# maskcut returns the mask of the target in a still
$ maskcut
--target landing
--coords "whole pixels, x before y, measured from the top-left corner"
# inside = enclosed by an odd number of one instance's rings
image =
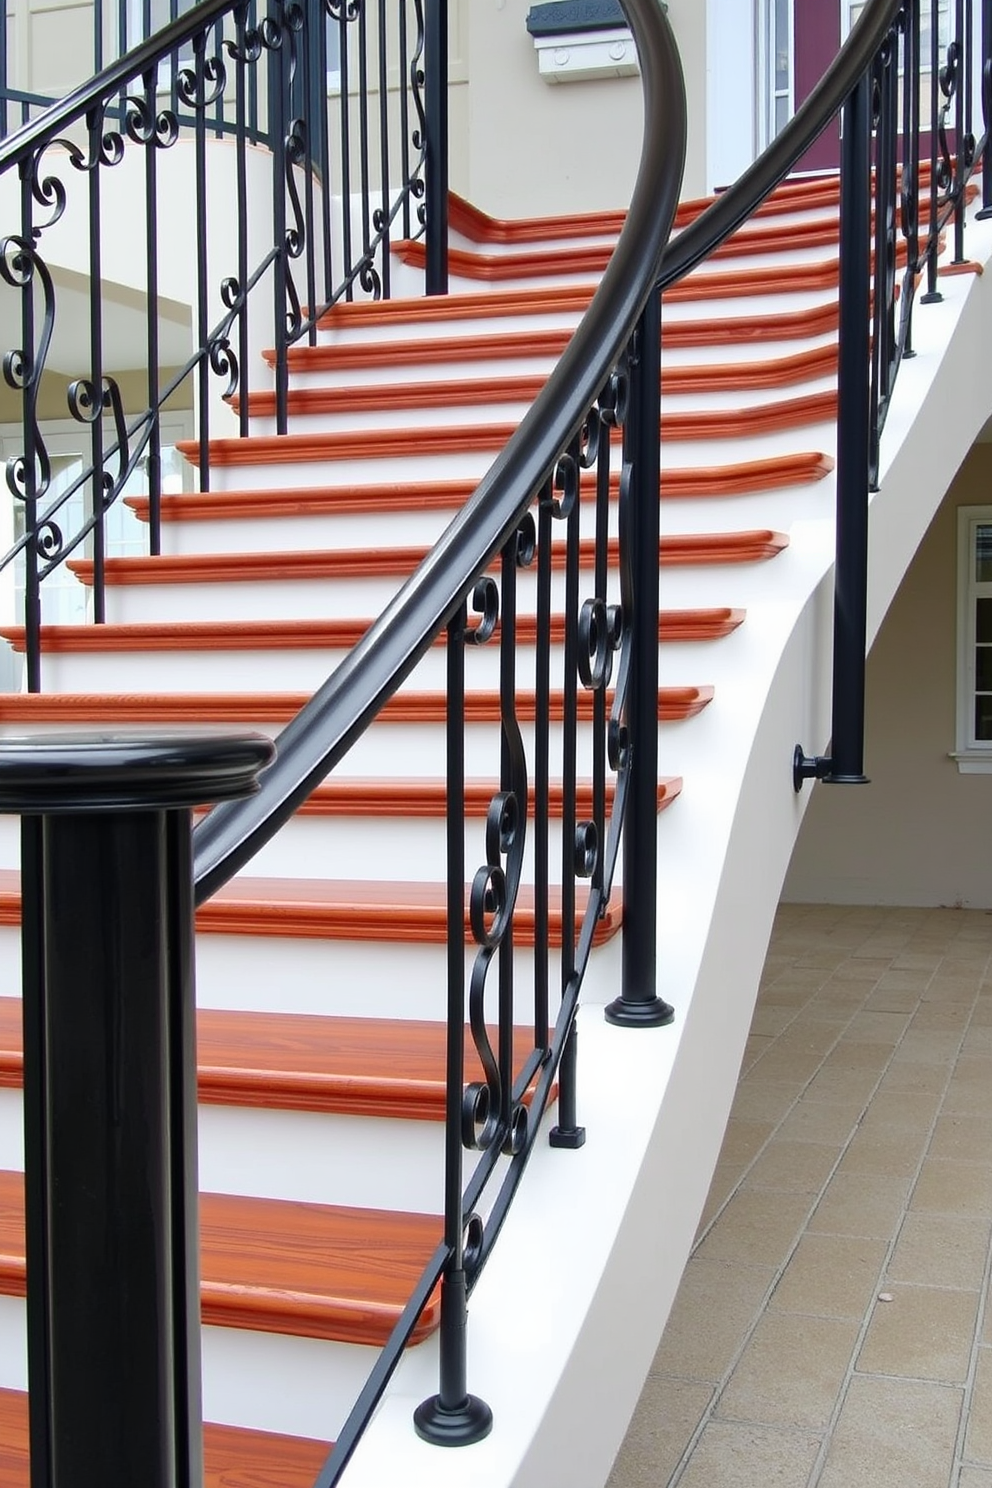
[[[782,906],[779,910],[732,1115],[692,1258],[609,1488],[840,1488],[992,1488],[992,1306],[988,1301],[992,1228],[992,915],[977,911]]]

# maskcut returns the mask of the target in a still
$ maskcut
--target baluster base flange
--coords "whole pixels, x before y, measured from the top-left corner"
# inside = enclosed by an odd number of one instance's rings
[[[417,1435],[430,1444],[449,1447],[466,1446],[479,1442],[489,1435],[493,1424],[492,1410],[484,1401],[470,1394],[466,1396],[461,1405],[453,1409],[444,1406],[438,1394],[421,1403],[414,1412],[414,1424]]]

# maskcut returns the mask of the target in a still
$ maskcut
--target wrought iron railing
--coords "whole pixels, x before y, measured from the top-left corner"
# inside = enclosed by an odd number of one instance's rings
[[[714,251],[758,206],[839,110],[845,109],[842,200],[838,614],[848,642],[838,650],[833,751],[829,760],[797,760],[797,776],[859,779],[858,698],[863,698],[864,534],[869,488],[878,471],[878,443],[900,357],[910,354],[916,277],[926,274],[929,297],[940,292],[935,261],[942,233],[953,229],[958,256],[969,175],[989,144],[971,140],[972,119],[962,94],[981,71],[987,119],[992,0],[982,3],[982,45],[971,43],[976,18],[967,0],[957,0],[955,44],[925,70],[918,45],[922,0],[869,0],[845,47],[808,103],[749,172],[665,250],[678,193],[686,138],[681,75],[668,24],[654,0],[622,0],[639,50],[645,99],[645,143],[627,225],[592,305],[535,407],[430,554],[353,651],[283,734],[257,797],[215,809],[194,834],[197,898],[201,902],[243,866],[355,745],[439,637],[447,639],[448,1096],[444,1236],[317,1482],[323,1488],[337,1482],[427,1300],[441,1281],[441,1390],[417,1412],[417,1429],[431,1441],[474,1441],[489,1429],[488,1408],[469,1394],[464,1307],[492,1248],[534,1145],[555,1081],[561,1102],[552,1140],[566,1148],[583,1140],[576,1095],[575,1016],[584,971],[623,854],[624,985],[608,1017],[634,1027],[665,1022],[672,1013],[657,991],[656,904],[659,372],[661,291]],[[31,286],[46,285],[34,211],[60,212],[62,184],[36,164],[75,118],[86,120],[88,147],[74,146],[91,182],[112,167],[117,145],[104,146],[104,119],[134,77],[150,80],[123,114],[152,161],[159,116],[152,107],[158,54],[148,49],[78,112],[0,155],[0,168],[23,159],[25,224],[1,260],[24,292],[25,348],[35,348]],[[479,868],[465,872],[465,658],[484,645],[499,647],[499,781],[490,804]],[[291,206],[259,275],[240,268],[222,335],[202,337],[193,372],[234,357],[229,331],[244,318],[248,283],[272,271],[278,321],[290,304],[291,335],[304,324],[284,277],[312,238],[314,214]],[[14,498],[38,506],[40,439],[31,383],[42,355],[20,351],[6,366],[25,396],[25,453],[12,472]],[[189,89],[202,140],[214,83],[204,40],[224,6],[206,4],[201,21],[170,30],[168,50],[194,42]],[[428,227],[432,220],[432,183],[444,182],[441,103],[424,107],[429,137],[403,192],[412,204],[426,174]],[[244,68],[257,47],[285,70],[296,31],[284,10],[273,31],[232,38]],[[536,672],[525,688],[517,672],[522,584],[535,595]],[[290,177],[310,157],[283,113],[271,134]],[[80,410],[113,404],[97,349],[92,370],[74,396]],[[553,790],[563,802],[561,863],[554,864],[546,820]],[[464,1033],[466,1013],[485,1079],[465,1086]],[[441,6],[426,17],[427,54],[444,48]],[[534,970],[525,974],[512,954],[525,926],[534,945]],[[37,521],[21,548],[66,547]],[[93,461],[98,490],[107,450],[131,449],[127,426]],[[533,839],[533,901],[521,893],[527,838]],[[513,1050],[512,1029],[524,1019],[534,1032],[525,1056]],[[920,89],[929,75],[937,106],[921,129]],[[443,251],[428,244],[434,288],[443,288]],[[909,264],[897,295],[897,238],[901,232]],[[498,1030],[493,1042],[485,1013],[491,982]],[[592,785],[586,801],[578,786],[580,750]],[[467,1183],[462,1169],[466,1148],[479,1154]],[[607,563],[619,553],[619,584],[612,588]],[[465,944],[475,957],[466,988]]]
[[[107,514],[141,470],[147,477],[150,552],[160,551],[163,411],[184,404],[194,412],[198,452],[194,477],[203,491],[211,485],[210,444],[222,398],[236,405],[240,434],[247,434],[252,377],[262,346],[274,347],[275,428],[287,428],[288,350],[296,342],[315,339],[320,316],[339,299],[390,295],[390,245],[397,238],[427,234],[430,292],[444,286],[447,207],[445,149],[429,146],[428,121],[445,137],[446,57],[435,54],[429,84],[425,72],[426,32],[441,47],[440,0],[361,3],[347,0],[276,0],[256,15],[254,0],[205,0],[0,144],[0,315],[20,320],[20,342],[4,351],[3,380],[19,397],[24,449],[6,463],[6,484],[24,528],[0,563],[24,565],[27,687],[41,688],[40,630],[44,580],[81,549],[94,559],[93,619],[103,620]],[[64,410],[85,432],[90,455],[75,478],[56,487],[39,411],[54,336],[81,370],[63,383]],[[141,407],[128,409],[106,343],[105,281],[123,272],[143,303],[132,338],[145,344]],[[65,332],[51,261],[76,265],[87,282],[87,331]],[[193,306],[189,348],[177,366],[164,364],[160,321],[169,288]],[[127,223],[101,224],[114,174],[127,175]],[[186,176],[162,184],[168,155],[191,154]],[[217,137],[227,139],[234,161],[207,148]],[[176,193],[189,193],[185,212],[176,208]]]

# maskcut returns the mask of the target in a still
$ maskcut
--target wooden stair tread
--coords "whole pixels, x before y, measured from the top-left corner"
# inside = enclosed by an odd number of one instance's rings
[[[204,1422],[204,1471],[203,1488],[311,1488],[331,1448],[332,1443]],[[28,1397],[24,1392],[0,1388],[0,1488],[29,1488]]]
[[[446,934],[446,885],[438,882],[277,878],[234,878],[196,911],[196,929],[202,933],[290,938],[377,941],[397,943],[445,944]],[[17,870],[0,870],[0,925],[15,926],[20,924],[20,890]],[[518,942],[533,941],[535,914],[533,887],[523,884],[518,893],[514,923]],[[552,886],[549,892],[549,936],[552,946],[562,944],[563,923],[560,888]],[[596,925],[595,942],[601,944],[613,937],[620,927],[621,906],[613,901]],[[578,892],[577,923],[584,910],[585,895],[580,885]],[[467,906],[465,924],[469,928]]]
[[[512,423],[468,423],[446,426],[349,429],[335,432],[294,433],[210,439],[211,466],[228,467],[351,459],[360,460],[439,454],[490,452],[504,448],[518,426]],[[836,418],[836,391],[832,389],[743,408],[666,411],[662,419],[663,437],[668,440],[749,439],[761,434],[831,422]],[[195,465],[200,445],[194,440],[182,440],[175,447]]]
[[[507,402],[534,402],[545,384],[547,375],[517,373],[509,375],[311,388],[294,388],[289,391],[288,407],[290,415],[307,416],[376,411],[450,407]],[[832,343],[784,356],[708,365],[662,367],[661,390],[665,396],[703,392],[743,392],[753,389],[771,389],[836,375],[837,345]],[[276,392],[263,390],[249,394],[248,407],[251,417],[275,417]],[[236,410],[242,405],[238,394],[229,401]]]
[[[364,325],[486,318],[515,314],[583,312],[597,288],[595,281],[583,284],[546,286],[454,293],[446,297],[400,297],[387,301],[346,301],[337,303],[319,322],[325,328]],[[835,257],[813,262],[762,266],[690,275],[666,289],[663,299],[669,304],[727,298],[746,298],[762,295],[836,291],[839,279],[839,260]]]
[[[330,486],[196,492],[162,496],[161,515],[164,522],[251,518],[392,513],[429,510],[454,511],[471,496],[478,483],[470,479],[451,481],[359,484],[340,487]],[[808,484],[824,479],[834,468],[834,458],[820,451],[802,451],[729,464],[661,469],[660,496],[666,499],[723,497]],[[149,520],[148,497],[127,497],[125,502],[141,520]],[[591,475],[583,471],[582,498],[594,499],[594,482]],[[615,497],[619,490],[620,471],[611,471],[610,493]]]
[[[408,576],[431,550],[425,545],[378,550],[321,550],[175,555],[107,559],[105,566],[105,582],[109,585],[125,585],[289,581],[345,576],[356,577]],[[662,536],[659,546],[660,563],[673,566],[760,561],[776,556],[788,546],[788,537],[769,528],[712,534],[673,534]],[[93,561],[69,559],[68,566],[84,584],[93,583]],[[579,560],[588,568],[593,562],[592,544],[582,543]],[[609,543],[609,561],[615,565],[620,555],[617,541]],[[565,558],[562,547],[553,552],[553,566],[561,567]]]
[[[204,1104],[356,1115],[368,1117],[444,1122],[446,1025],[436,1022],[207,1009],[197,1010],[198,1100]],[[23,1078],[21,1000],[0,997],[0,1087],[20,1088]],[[533,1049],[532,1031],[522,1028],[515,1031],[515,1067],[520,1070]],[[482,1079],[482,1068],[471,1040],[466,1035],[466,1080]],[[495,1048],[497,1030],[489,1032]]]
[[[452,276],[495,282],[532,278],[604,272],[615,250],[615,242],[535,248],[493,254],[451,246],[448,252],[448,268]],[[745,224],[708,256],[711,261],[762,254],[788,254],[837,243],[839,234],[838,214],[832,213],[787,224],[767,223]],[[422,239],[397,240],[391,247],[394,254],[407,264],[423,267],[426,261],[426,249]]]
[[[202,1192],[200,1198],[201,1274],[201,1314],[203,1323],[372,1345],[384,1344],[440,1239],[442,1220],[436,1216]],[[23,1297],[25,1284],[23,1173],[0,1171],[0,1293]],[[420,1342],[435,1329],[438,1321],[438,1298],[436,1290],[416,1325],[410,1342]]]
[[[154,723],[286,723],[310,701],[311,692],[208,692],[198,693],[120,693],[0,694],[0,723],[32,725],[43,722]],[[384,723],[445,723],[448,703],[444,691],[426,690],[395,695],[384,704],[376,719]],[[691,717],[712,701],[713,689],[707,686],[681,686],[658,688],[659,721],[674,721]],[[499,691],[474,691],[466,695],[464,716],[467,724],[500,722]],[[522,691],[517,694],[516,711],[520,722],[533,721],[535,710],[534,692]],[[581,722],[593,719],[594,695],[583,690],[578,697],[577,716]],[[553,690],[550,701],[550,720],[560,722],[563,710],[562,692]]]
[[[563,238],[619,234],[627,217],[624,211],[564,214],[509,220],[494,218],[452,191],[449,195],[449,224],[452,230],[479,242],[536,242]],[[839,182],[836,172],[824,177],[782,183],[759,207],[753,216],[763,218],[833,205],[839,203]],[[714,201],[712,196],[681,201],[676,210],[674,225],[676,230],[681,230],[695,220]]]
[[[372,624],[372,619],[216,621],[43,626],[40,633],[41,650],[46,654],[98,654],[141,651],[161,652],[206,649],[213,651],[336,650],[354,647]],[[728,607],[713,607],[705,609],[660,611],[659,618],[659,640],[664,642],[717,640],[737,629],[745,617],[745,610]],[[519,643],[533,645],[536,639],[537,620],[533,614],[517,615],[516,633]],[[0,634],[17,653],[25,651],[26,633],[24,626],[0,626]],[[560,645],[565,635],[565,616],[553,615],[550,622],[551,642]],[[434,643],[439,646],[446,644],[443,634]]]
[[[534,357],[558,359],[573,334],[571,329],[534,329],[475,335],[420,337],[409,335],[401,340],[362,340],[288,348],[288,364],[291,371],[329,371],[380,366],[396,367],[405,365]],[[763,342],[814,338],[836,332],[839,321],[838,303],[829,301],[808,311],[770,312],[747,317],[708,317],[700,320],[668,319],[663,324],[662,349],[724,345],[744,346]],[[275,365],[275,350],[262,353],[269,366]]]

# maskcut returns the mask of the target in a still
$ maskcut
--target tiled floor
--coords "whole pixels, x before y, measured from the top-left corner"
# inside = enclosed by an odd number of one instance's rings
[[[992,915],[980,911],[880,909],[784,906],[778,916],[733,1111],[694,1251],[609,1488],[992,1488],[992,1305],[988,1299],[992,1229]]]

